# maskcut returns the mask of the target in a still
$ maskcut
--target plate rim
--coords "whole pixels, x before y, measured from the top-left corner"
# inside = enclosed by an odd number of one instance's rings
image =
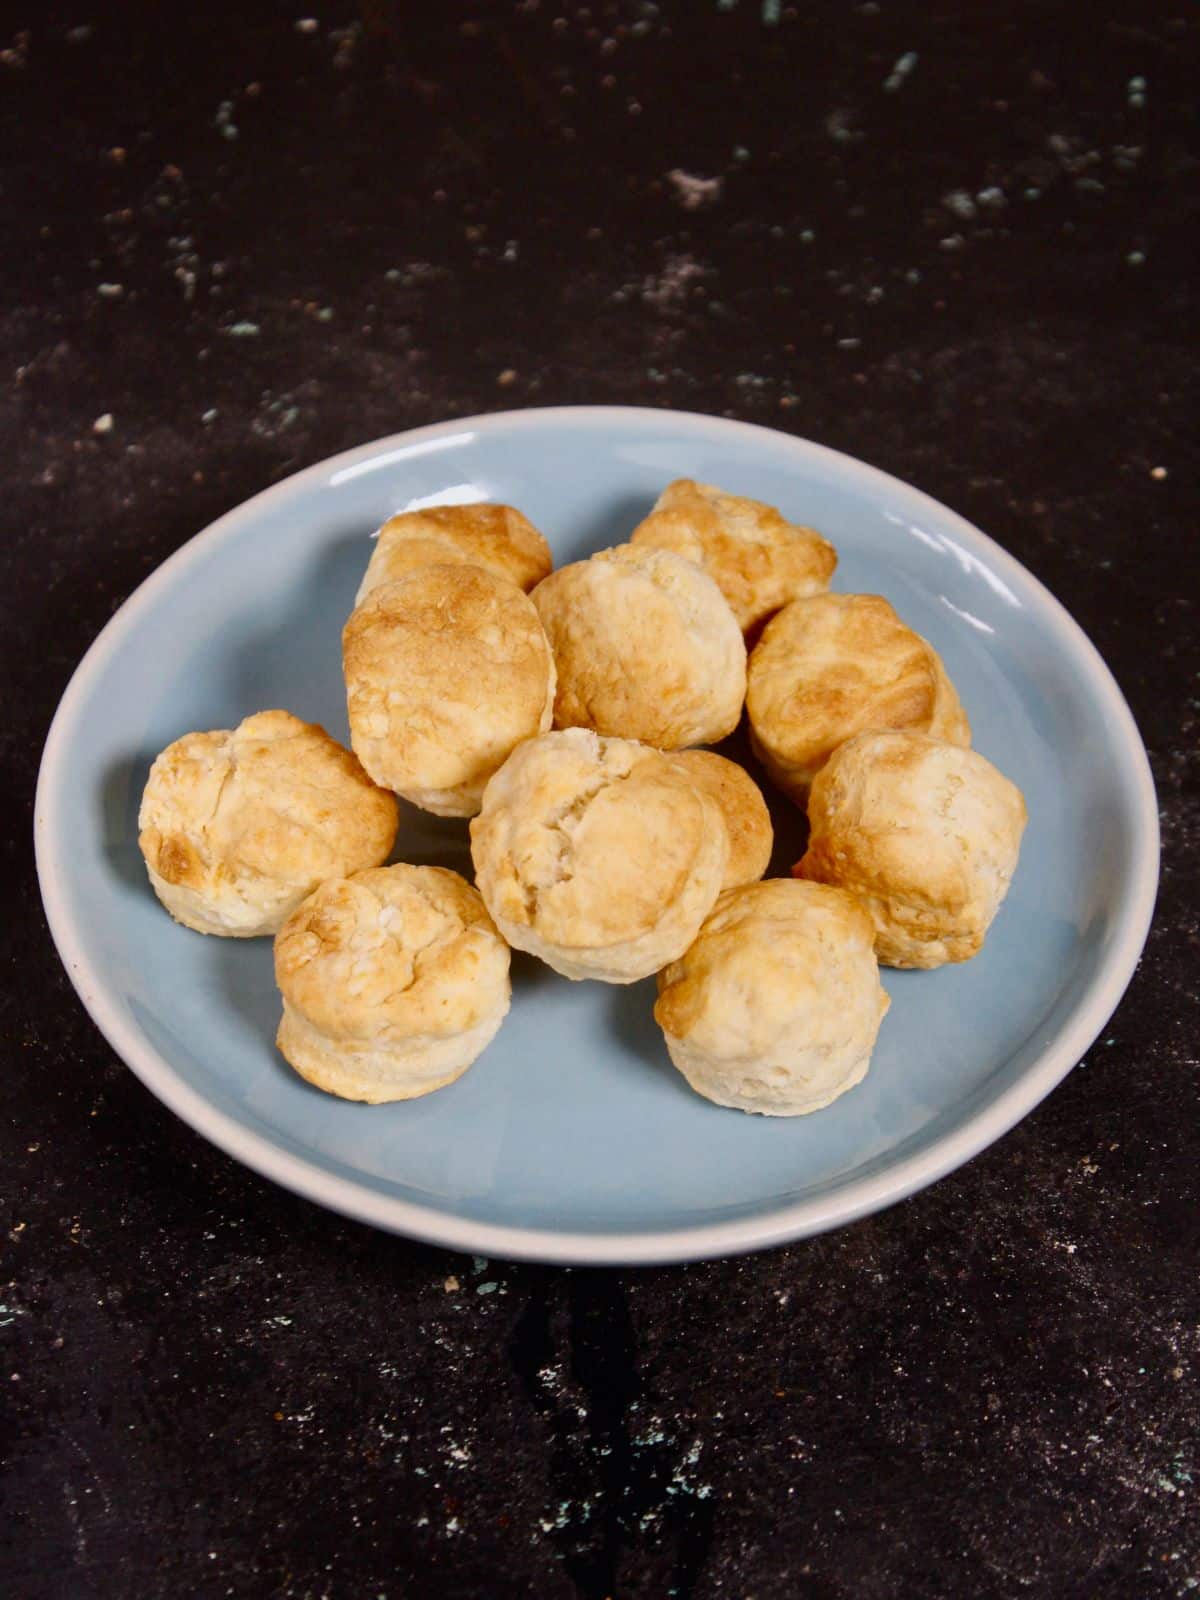
[[[83,1006],[111,1048],[157,1098],[201,1136],[261,1176],[343,1215],[425,1243],[489,1257],[555,1264],[629,1266],[675,1263],[751,1252],[819,1234],[893,1205],[947,1175],[1010,1131],[1073,1069],[1114,1012],[1136,969],[1151,924],[1158,888],[1160,839],[1157,799],[1149,759],[1132,713],[1108,665],[1083,629],[1039,578],[988,535],[928,493],[846,452],[763,425],[704,413],[643,406],[570,405],[502,411],[451,419],[380,437],[302,468],[244,500],[184,542],[136,587],[102,628],[72,673],[53,717],[42,752],[34,804],[35,860],[43,904],[54,945]],[[57,809],[69,760],[72,729],[92,680],[119,647],[125,634],[180,570],[234,536],[256,510],[399,449],[413,450],[458,433],[522,429],[550,422],[585,427],[666,425],[722,437],[740,433],[786,446],[934,511],[972,544],[981,542],[992,564],[1032,587],[1061,635],[1079,651],[1088,684],[1108,714],[1109,727],[1129,758],[1132,837],[1129,885],[1118,931],[1073,1009],[1022,1076],[924,1149],[876,1172],[748,1218],[668,1229],[575,1232],[483,1222],[377,1191],[364,1181],[338,1176],[249,1128],[190,1086],[109,999],[106,982],[89,959],[67,906],[67,867],[55,849]]]

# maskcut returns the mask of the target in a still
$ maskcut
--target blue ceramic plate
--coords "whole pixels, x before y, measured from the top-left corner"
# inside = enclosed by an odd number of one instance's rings
[[[1102,660],[1070,617],[1033,577],[985,536],[927,496],[849,457],[758,427],[690,414],[622,408],[573,408],[481,416],[379,441],[309,469],[244,504],[187,544],[140,587],[94,643],[66,691],[45,747],[36,806],[37,861],[50,926],[69,975],[104,1036],[155,1094],[203,1135],[261,1173],[325,1205],[385,1228],[486,1255],[591,1263],[667,1261],[740,1252],[827,1229],[897,1201],[967,1160],[1026,1114],[1080,1058],[1118,1003],[1145,939],[1157,881],[1157,814],[1148,763],[1130,713]],[[272,1047],[278,1013],[269,942],[203,938],[171,922],[150,891],[135,839],[139,797],[153,754],[186,730],[228,727],[255,710],[282,706],[346,739],[339,638],[378,525],[395,510],[474,499],[515,502],[545,531],[559,564],[624,539],[669,478],[687,475],[768,501],[827,535],[839,548],[838,589],[880,592],[941,651],[972,720],[977,747],[1025,790],[1031,816],[1015,881],[980,957],[933,973],[884,973],[892,1002],[867,1079],[825,1111],[800,1119],[762,1119],[715,1107],[694,1095],[671,1065],[652,1019],[653,981],[629,987],[569,983],[525,956],[514,961],[514,1006],[497,1040],[459,1083],[420,1101],[373,1108],[336,1101],[298,1079]],[[465,825],[405,811],[397,854],[470,871]],[[802,845],[800,815],[781,803],[775,873],[785,872]]]

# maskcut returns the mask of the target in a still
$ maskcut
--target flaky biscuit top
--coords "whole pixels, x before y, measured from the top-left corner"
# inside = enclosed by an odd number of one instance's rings
[[[660,974],[655,1016],[665,1031],[678,1039],[690,1039],[707,1051],[730,1060],[767,1056],[781,1038],[789,1050],[799,1043],[811,1049],[827,1034],[832,1041],[844,1030],[851,990],[857,1010],[864,983],[879,1010],[886,1009],[887,1000],[880,993],[872,950],[874,930],[871,918],[850,894],[833,887],[790,879],[770,879],[724,891],[689,951]],[[788,1031],[802,1014],[808,1033],[803,1040],[790,1039]]]
[[[774,843],[773,827],[765,800],[757,785],[743,767],[713,751],[703,750],[682,750],[663,757],[686,783],[707,793],[718,805],[725,824],[729,842],[729,855],[722,887],[728,888],[760,879],[767,868]]]
[[[789,522],[775,507],[689,479],[678,479],[666,487],[651,512],[630,536],[632,545],[668,549],[700,565],[716,580],[744,631],[752,631],[790,600],[826,591],[838,561],[834,547],[812,528]]]
[[[927,641],[901,621],[887,600],[877,595],[831,593],[789,603],[768,623],[750,658],[746,704],[753,744],[777,784],[801,798],[818,770],[839,745],[864,730],[912,728],[964,745],[970,742],[970,725],[937,653]]]
[[[327,883],[294,912],[276,936],[275,978],[285,1001],[325,1036],[357,1041],[446,1037],[470,1031],[489,1015],[507,988],[509,954],[476,890],[448,868],[401,866],[372,870]]]
[[[559,678],[554,715],[556,727],[585,727],[607,736],[636,739],[665,750],[718,741],[738,724],[745,692],[745,647],[737,621],[715,582],[693,563],[671,551],[624,544],[554,571],[532,594],[554,653]]]
[[[350,616],[343,631],[343,656],[352,743],[364,766],[377,781],[418,800],[435,791],[468,790],[475,810],[484,784],[517,743],[550,725],[555,683],[553,659],[537,613],[528,597],[514,584],[474,566],[441,564],[422,568],[372,590]]]
[[[518,509],[497,502],[432,508],[396,514],[380,527],[356,600],[358,604],[374,589],[397,580],[424,566],[446,564],[474,564],[529,591],[553,569],[550,549],[544,537]]]
[[[218,898],[241,889],[250,900],[267,892],[267,881],[309,888],[322,879],[378,863],[389,853],[397,830],[396,800],[371,781],[356,758],[316,724],[308,724],[285,711],[271,710],[248,717],[235,729],[190,733],[167,747],[153,764],[139,812],[139,843],[149,867],[165,884]]]
[[[718,807],[708,796],[670,777],[658,752],[630,741],[602,738],[587,730],[574,729],[548,735],[521,747],[487,787],[483,813],[472,823],[472,844],[478,877],[499,920],[533,928],[540,938],[561,948],[601,948],[638,938],[658,926],[666,910],[685,896],[695,878],[711,877],[715,864],[714,894],[728,847]]]

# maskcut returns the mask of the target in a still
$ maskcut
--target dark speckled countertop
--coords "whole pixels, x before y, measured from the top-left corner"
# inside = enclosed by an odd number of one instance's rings
[[[17,1600],[200,1596],[860,1600],[888,1597],[1183,1597],[1200,1588],[1200,1280],[1197,1109],[1197,378],[1200,20],[1187,0],[1086,5],[991,0],[798,5],[739,0],[449,3],[34,4],[6,6],[0,42],[2,577],[0,1076],[0,1593]],[[491,408],[587,400],[661,404],[763,421],[860,455],[947,501],[1004,543],[1068,604],[1112,664],[1144,731],[1159,788],[1166,854],[1156,926],[1128,996],[1079,1071],[1000,1144],[921,1196],[839,1233],[749,1259],[626,1273],[476,1263],[344,1222],[242,1170],[166,1112],[105,1047],[60,970],[38,908],[30,843],[33,787],[43,734],[73,666],[114,608],[162,558],[219,513],[300,466],[381,433]]]

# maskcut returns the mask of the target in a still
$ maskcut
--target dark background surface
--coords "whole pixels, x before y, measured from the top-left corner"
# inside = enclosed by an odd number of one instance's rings
[[[1197,17],[1192,5],[616,3],[108,6],[4,6],[0,98],[3,715],[0,1177],[0,1591],[6,1596],[800,1597],[1185,1596],[1200,1587],[1200,1290],[1197,1283],[1197,339]],[[30,850],[33,787],[44,731],[71,670],[116,605],[172,550],[220,512],[303,464],[407,425],[499,407],[588,401],[667,405],[758,420],[853,452],[947,501],[1006,545],[1065,600],[1114,667],[1148,742],[1161,800],[1165,864],[1156,925],[1129,995],[1079,1071],[1000,1144],[924,1195],[835,1235],[743,1260],[625,1273],[478,1264],[341,1221],[245,1172],[164,1111],[105,1047],[67,984],[40,916]]]

